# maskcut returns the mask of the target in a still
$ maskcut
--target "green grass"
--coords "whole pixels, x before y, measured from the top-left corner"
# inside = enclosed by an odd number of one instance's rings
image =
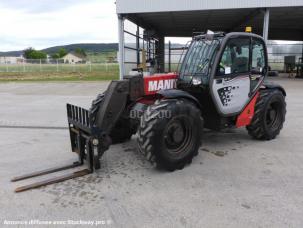
[[[58,64],[60,65],[52,64],[25,64],[24,66],[21,64],[16,64],[14,65],[8,65],[6,66],[0,65],[0,82],[21,81],[90,81],[111,80],[118,79],[119,72],[119,68],[118,64],[74,64],[76,65],[68,64]]]
[[[87,58],[93,63],[97,63],[104,62],[104,63],[114,59],[117,57],[117,52],[115,51],[108,51],[110,52],[93,53],[87,53]]]
[[[17,73],[40,72],[54,72],[52,73],[59,72],[99,72],[118,71],[119,66],[115,63],[100,63],[96,64],[92,63],[92,64],[43,64],[16,64],[0,65],[0,73],[4,73],[8,72]]]
[[[283,71],[284,69],[284,63],[274,62],[269,62],[269,66],[271,67],[271,70],[276,71]]]
[[[115,80],[119,78],[119,76],[118,72],[109,72],[99,73],[101,72],[81,73],[77,72],[73,73],[4,73],[6,74],[0,73],[0,82],[31,82],[38,81],[36,82],[46,81],[44,82],[51,81],[100,81]]]

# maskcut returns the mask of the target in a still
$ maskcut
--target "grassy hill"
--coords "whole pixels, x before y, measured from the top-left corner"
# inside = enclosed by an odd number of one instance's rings
[[[99,43],[101,44],[94,43],[91,43],[87,44],[74,44],[59,46],[52,47],[41,50],[47,53],[47,54],[51,54],[55,53],[61,48],[63,48],[67,50],[67,52],[69,52],[75,50],[76,48],[80,48],[85,50],[85,52],[90,53],[95,53],[106,52],[117,51],[118,49],[118,44],[116,43]]]
[[[111,56],[118,51],[118,43],[80,43],[76,44],[72,44],[51,47],[44,49],[40,50],[50,55],[58,52],[59,49],[62,48],[66,49],[68,53],[69,52],[72,51],[78,48],[84,49],[86,53],[90,56],[94,56],[92,55],[98,56],[99,53],[110,53],[109,55]],[[23,54],[23,49],[18,51],[0,52],[0,56],[19,56]],[[184,46],[185,45],[179,44],[172,44],[173,49],[174,48],[179,48]],[[168,48],[168,44],[166,44],[166,49]]]
[[[23,51],[11,51],[7,52],[0,52],[0,57],[3,56],[9,57],[12,56],[12,57],[19,56],[23,54]]]
[[[72,44],[59,46],[51,47],[44,49],[40,50],[43,51],[50,55],[55,53],[61,48],[63,48],[67,50],[67,52],[69,52],[75,50],[76,48],[80,48],[85,50],[86,53],[91,53],[110,52],[117,52],[118,48],[118,44],[116,43],[84,43],[80,44]],[[19,56],[23,54],[23,50],[19,50],[19,51],[0,52],[0,56]]]

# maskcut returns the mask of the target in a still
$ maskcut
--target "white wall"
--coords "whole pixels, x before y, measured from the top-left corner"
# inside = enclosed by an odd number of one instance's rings
[[[68,54],[62,58],[66,64],[66,62],[69,63],[75,63],[83,61],[84,60],[74,55],[69,53],[70,54]]]
[[[22,58],[20,57],[0,57],[0,64],[15,64],[19,61],[22,61]]]

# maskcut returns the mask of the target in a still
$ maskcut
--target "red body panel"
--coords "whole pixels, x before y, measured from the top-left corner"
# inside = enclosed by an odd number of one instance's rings
[[[144,77],[144,87],[145,95],[152,95],[156,94],[159,90],[170,89],[175,89],[178,76],[176,73],[170,73],[166,74],[157,74],[150,76],[148,76]]]
[[[237,128],[250,125],[251,122],[254,115],[256,102],[259,96],[259,92],[257,92],[253,99],[250,102],[243,111],[237,118],[236,126]]]
[[[142,98],[141,98],[136,101],[136,103],[141,103],[146,105],[150,105],[154,104],[157,98],[155,97],[157,96],[147,96]]]

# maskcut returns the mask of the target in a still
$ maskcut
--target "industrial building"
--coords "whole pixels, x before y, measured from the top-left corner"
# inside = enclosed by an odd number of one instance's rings
[[[116,4],[119,23],[119,47],[120,77],[128,74],[130,70],[138,67],[143,62],[147,62],[147,68],[151,71],[163,72],[165,68],[165,37],[190,37],[194,34],[208,30],[229,32],[236,31],[244,31],[246,26],[252,26],[253,32],[263,36],[265,40],[286,40],[303,41],[303,0],[232,0],[228,1],[220,0],[205,1],[197,0],[168,0],[164,1],[160,0],[117,0]],[[126,24],[131,24],[131,26],[126,26]]]

